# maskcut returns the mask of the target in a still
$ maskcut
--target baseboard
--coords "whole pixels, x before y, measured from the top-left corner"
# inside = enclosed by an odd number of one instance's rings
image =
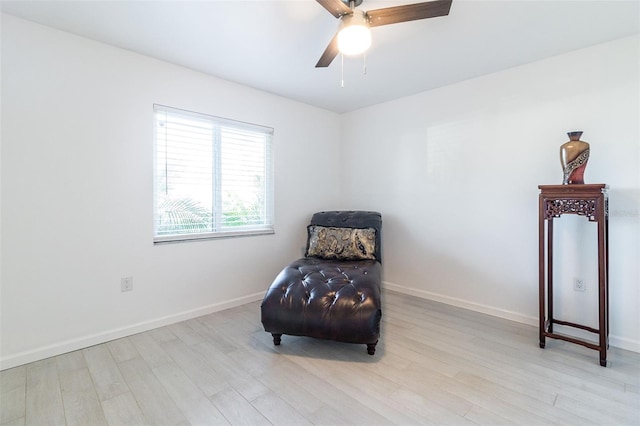
[[[511,311],[498,308],[440,294],[399,285],[384,281],[383,288],[401,293],[458,307],[512,321],[538,327],[538,318]],[[634,340],[613,335],[609,335],[609,345],[622,349],[640,353],[640,342]]]
[[[0,370],[3,370],[77,350],[157,328],[201,316],[261,300],[265,292],[261,292],[226,301],[150,320],[127,326],[69,340],[8,356],[0,359]]]
[[[492,306],[480,304],[466,300],[443,295],[419,289],[402,286],[388,282],[383,283],[384,288],[401,293],[411,295],[425,299],[439,302],[481,313],[530,325],[538,326],[538,318],[525,315],[512,311],[497,308]]]
[[[622,349],[628,350],[634,352],[640,353],[640,342],[630,339],[613,335],[609,335],[609,342],[610,346],[616,347]]]
[[[3,370],[77,350],[164,326],[257,301],[263,299],[264,291],[223,302],[202,307],[142,322],[128,326],[110,330],[69,340],[8,356],[0,359],[0,370]],[[382,286],[386,289],[438,302],[537,327],[538,323],[537,318],[525,315],[519,313],[427,291],[403,286],[388,282],[384,282]],[[640,353],[640,342],[627,338],[610,335],[610,345],[619,348]]]

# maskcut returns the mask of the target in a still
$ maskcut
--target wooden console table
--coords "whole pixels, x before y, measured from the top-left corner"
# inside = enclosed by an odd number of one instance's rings
[[[570,184],[568,185],[539,185],[540,192],[539,201],[539,346],[544,349],[546,337],[558,339],[581,345],[599,351],[600,357],[600,365],[606,367],[606,360],[608,345],[609,324],[608,301],[609,297],[608,290],[608,211],[607,184]],[[591,222],[597,223],[598,265],[598,295],[599,317],[597,329],[579,324],[554,318],[553,307],[553,220],[564,214],[575,214],[584,216]],[[598,344],[586,340],[561,334],[554,333],[553,328],[554,324],[578,328],[598,335]]]

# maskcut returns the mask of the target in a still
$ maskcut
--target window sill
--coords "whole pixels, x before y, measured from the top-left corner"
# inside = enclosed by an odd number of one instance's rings
[[[226,231],[213,233],[199,234],[176,235],[162,236],[156,236],[153,240],[154,245],[161,244],[177,243],[197,241],[210,240],[228,238],[244,237],[275,234],[275,229],[261,229],[259,230],[237,231]]]

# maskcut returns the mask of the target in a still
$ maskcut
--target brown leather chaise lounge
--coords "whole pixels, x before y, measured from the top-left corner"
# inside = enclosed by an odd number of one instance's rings
[[[294,261],[285,267],[274,280],[264,297],[261,307],[261,316],[264,329],[272,334],[274,344],[279,345],[283,334],[309,337],[361,344],[366,344],[368,353],[373,356],[380,335],[381,305],[381,214],[376,212],[356,211],[329,211],[314,214],[308,227],[308,237],[305,257]]]

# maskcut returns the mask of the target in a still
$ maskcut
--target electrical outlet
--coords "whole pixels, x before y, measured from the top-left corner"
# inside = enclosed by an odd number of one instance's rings
[[[133,289],[133,277],[124,277],[122,278],[121,279],[121,292],[125,292],[132,291]]]
[[[574,290],[577,291],[585,292],[586,290],[586,284],[583,279],[578,278],[574,278]]]

